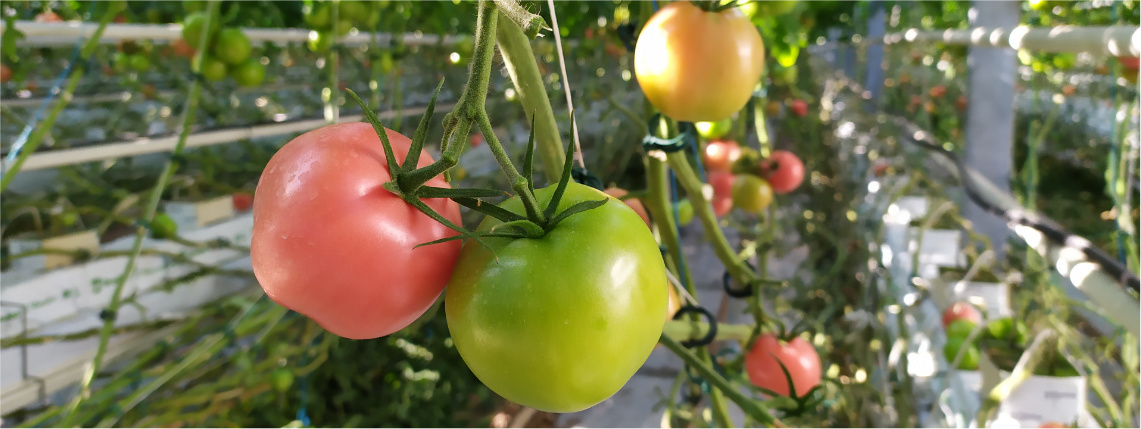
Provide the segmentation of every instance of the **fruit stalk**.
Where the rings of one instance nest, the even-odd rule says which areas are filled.
[[[748,415],[762,424],[778,427],[784,427],[784,425],[770,414],[756,401],[744,395],[737,387],[733,385],[704,362],[671,337],[663,335],[659,342],[676,354],[687,364],[696,370],[702,378],[706,379],[717,389],[713,391],[720,391],[738,406]]]
[[[557,123],[555,119],[547,91],[530,45],[530,40],[513,20],[504,20],[497,25],[496,39],[506,67],[528,120],[534,124],[537,152],[542,162],[545,175],[549,181],[556,182],[561,175],[565,156]]]
[[[183,112],[182,128],[172,155],[165,164],[146,204],[142,218],[148,224],[153,221],[164,190],[178,166],[177,160],[185,148],[191,127],[195,120],[201,88],[200,80],[195,79],[190,86],[186,105]],[[72,419],[83,400],[90,395],[91,384],[102,365],[109,341],[114,329],[114,316],[104,320],[97,349],[91,364],[81,382],[81,390],[68,405],[67,416],[61,425],[67,427],[73,426]],[[142,243],[147,234],[147,228],[139,225],[123,273],[118,278],[110,302],[105,310],[114,315],[122,305],[122,292],[127,281],[134,270],[135,263],[142,250]],[[209,1],[207,8],[207,14],[203,27],[201,46],[205,46],[205,41],[209,34],[213,19],[219,7],[219,1]],[[199,70],[206,49],[198,49],[192,63],[192,70]],[[104,18],[101,29],[118,13],[118,9],[112,8]],[[92,40],[98,41],[98,32]]]
[[[76,63],[72,64],[74,68],[58,98],[48,114],[29,136],[19,155],[11,164],[6,166],[6,170],[0,180],[0,191],[7,189],[11,182],[19,172],[23,164],[37,149],[51,129],[56,119],[71,100],[74,92],[84,74],[84,66],[100,45],[101,36],[107,26],[126,6],[125,1],[116,1],[108,4],[108,8],[100,19],[100,23],[91,37],[87,40],[76,59]]]

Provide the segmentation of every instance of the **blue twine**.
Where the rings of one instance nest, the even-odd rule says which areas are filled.
[[[8,165],[16,160],[19,154],[39,121],[58,93],[62,93],[62,84],[68,77],[73,67],[77,63],[84,39],[81,35],[78,39],[73,52],[72,57],[63,71],[56,79],[52,86],[52,90],[45,99],[20,134],[6,157],[5,163],[0,168],[0,174],[6,174]]]
[[[659,8],[656,0],[651,0],[652,6],[654,11],[657,12]]]

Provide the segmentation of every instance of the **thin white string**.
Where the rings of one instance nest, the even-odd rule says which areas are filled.
[[[563,83],[563,87],[566,97],[569,110],[573,116],[574,108],[571,93],[571,88],[566,69],[560,33],[555,10],[554,0],[548,0],[548,4],[551,18]],[[575,147],[575,158],[581,168],[585,169],[585,165],[578,134],[577,125],[577,121],[572,121],[572,136]]]

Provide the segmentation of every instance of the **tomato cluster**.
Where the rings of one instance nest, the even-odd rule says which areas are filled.
[[[323,1],[316,1],[305,6],[304,13],[306,22],[312,30],[309,35],[308,46],[311,51],[319,53],[327,52],[333,45],[336,38],[347,35],[356,27],[373,28],[379,23],[381,10],[387,6],[387,2],[350,0],[337,2]],[[334,23],[334,11],[336,19]]]
[[[241,29],[234,27],[223,27],[216,25],[217,19],[211,20],[209,34],[203,34],[208,20],[207,12],[197,9],[202,5],[192,2],[184,3],[189,15],[183,20],[182,39],[173,43],[172,48],[177,55],[193,56],[198,49],[205,49],[199,72],[203,78],[209,81],[220,81],[230,76],[239,86],[249,87],[258,86],[265,80],[266,70],[261,57],[253,55],[253,47],[251,42]]]
[[[717,216],[723,216],[736,207],[750,213],[759,214],[770,205],[775,194],[785,194],[793,191],[802,183],[805,173],[804,165],[796,155],[788,151],[780,150],[774,151],[768,158],[760,159],[759,155],[751,149],[743,148],[735,141],[727,140],[714,140],[707,143],[703,152],[702,162],[708,171],[708,181],[713,190],[712,205]]]

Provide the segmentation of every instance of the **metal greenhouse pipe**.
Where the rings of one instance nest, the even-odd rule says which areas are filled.
[[[1133,26],[1091,27],[1063,26],[1040,28],[1025,26],[1018,26],[1013,28],[995,28],[981,27],[963,30],[925,31],[917,29],[910,29],[903,32],[889,34],[883,37],[883,44],[939,42],[954,45],[965,45],[1009,48],[1051,53],[1071,53],[1088,52],[1094,54],[1116,56],[1141,56],[1141,27]]]

